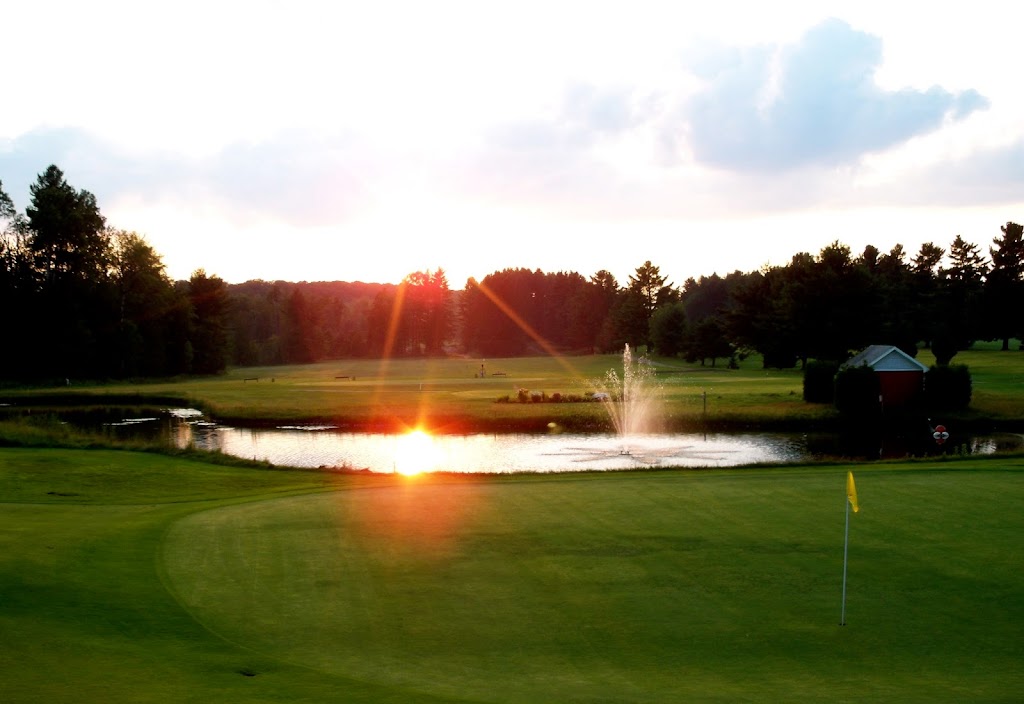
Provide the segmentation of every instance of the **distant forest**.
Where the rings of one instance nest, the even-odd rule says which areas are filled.
[[[930,347],[941,365],[977,340],[1001,340],[1005,350],[1011,338],[1024,337],[1024,227],[1010,221],[986,250],[957,236],[947,249],[928,242],[912,255],[898,245],[885,253],[870,245],[857,255],[837,240],[816,253],[795,253],[788,264],[753,271],[689,278],[677,287],[649,260],[621,283],[605,269],[589,275],[509,268],[467,281],[463,290],[451,290],[443,270],[412,272],[398,285],[369,283],[253,281],[233,285],[198,268],[187,281],[170,281],[159,254],[138,234],[108,227],[92,193],[69,186],[60,169],[50,165],[29,188],[30,204],[19,214],[0,183],[0,297],[4,312],[4,344],[0,345],[0,378],[9,382],[50,382],[68,379],[120,379],[220,373],[229,365],[278,365],[351,357],[468,355],[494,357],[534,354],[614,352],[627,344],[701,364],[733,363],[751,353],[761,353],[765,366],[786,368],[811,360],[842,360],[868,344],[894,344],[914,355],[920,345]]]

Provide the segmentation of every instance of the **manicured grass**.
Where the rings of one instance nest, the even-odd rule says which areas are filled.
[[[549,394],[582,395],[595,390],[610,369],[621,368],[621,354],[559,358],[537,357],[486,360],[487,378],[476,378],[482,360],[461,358],[400,360],[343,360],[300,366],[235,368],[220,376],[140,384],[74,385],[57,389],[8,390],[3,396],[18,401],[29,395],[38,404],[49,394],[82,396],[104,405],[112,396],[120,404],[146,397],[178,398],[181,403],[202,406],[216,418],[250,422],[311,421],[336,423],[348,427],[392,430],[423,424],[440,431],[469,432],[476,430],[543,430],[550,421],[575,429],[597,429],[609,425],[606,410],[593,403],[544,404],[496,403],[497,398],[507,396],[514,400],[519,389]],[[676,359],[655,359],[664,402],[660,417],[667,429],[685,429],[703,424],[807,427],[816,423],[835,423],[837,416],[832,405],[804,403],[802,396],[802,373],[800,369],[764,370],[757,356],[742,361],[740,369],[691,365]],[[953,362],[970,366],[974,387],[973,405],[963,418],[987,418],[1003,422],[1024,420],[1024,353],[1015,349],[1002,353],[992,344],[981,344],[978,349],[958,353]],[[922,350],[917,357],[928,366],[935,363],[930,351]]]
[[[226,642],[197,624],[163,586],[158,558],[167,528],[180,518],[203,508],[347,485],[351,479],[322,473],[224,467],[146,454],[94,450],[0,449],[0,702],[261,702],[336,701],[339,694],[351,701],[405,702],[396,692],[279,661]],[[374,477],[359,478],[363,485],[374,483]],[[435,701],[426,695],[411,701]]]
[[[1024,417],[1024,353],[1018,349],[1019,344],[1015,340],[1010,350],[1004,352],[998,349],[997,343],[989,343],[977,349],[960,353],[952,360],[951,364],[966,364],[971,371],[973,391],[971,409],[974,414],[984,414],[999,419]],[[928,365],[934,361],[921,359]]]
[[[0,701],[228,701],[559,702],[800,701],[901,702],[1016,701],[1024,687],[1021,565],[1024,560],[1024,458],[854,466],[862,510],[852,518],[847,626],[839,627],[845,466],[504,477],[352,476],[215,466],[146,454],[98,451],[0,449]]]
[[[0,448],[0,501],[32,504],[113,505],[207,501],[234,499],[256,493],[260,494],[306,492],[334,487],[345,478],[326,472],[240,468],[155,454],[112,450],[67,450],[36,448]]]

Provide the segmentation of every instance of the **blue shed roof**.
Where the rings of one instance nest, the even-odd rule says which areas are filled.
[[[877,371],[927,371],[928,367],[893,345],[871,345],[846,362],[842,367],[853,367],[866,365]]]

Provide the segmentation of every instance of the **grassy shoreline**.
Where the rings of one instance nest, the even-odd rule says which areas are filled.
[[[393,432],[417,425],[438,432],[543,432],[551,422],[571,431],[603,431],[612,427],[602,403],[517,403],[519,391],[547,398],[581,396],[600,388],[609,369],[621,369],[621,357],[612,354],[579,357],[539,357],[481,360],[459,358],[399,360],[338,360],[302,366],[233,368],[220,376],[130,383],[74,383],[69,387],[6,389],[0,393],[0,403],[19,405],[187,406],[199,408],[221,422],[258,427],[288,423],[331,424],[347,430]],[[656,359],[660,431],[763,429],[768,430],[836,430],[844,421],[831,405],[803,402],[801,370],[762,370],[759,359],[751,357],[737,369],[692,366],[673,359]],[[1024,431],[1024,355],[1016,351],[1002,352],[989,346],[960,353],[954,361],[969,366],[973,381],[973,399],[969,410],[943,415],[943,421],[970,430]],[[935,361],[925,349],[918,358],[927,365]],[[487,364],[487,377],[476,376],[481,363]]]

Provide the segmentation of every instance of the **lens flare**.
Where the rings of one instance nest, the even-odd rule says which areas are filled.
[[[394,456],[394,468],[396,472],[409,476],[436,470],[440,464],[441,452],[434,439],[430,434],[421,429],[415,429],[398,438],[398,444]]]

